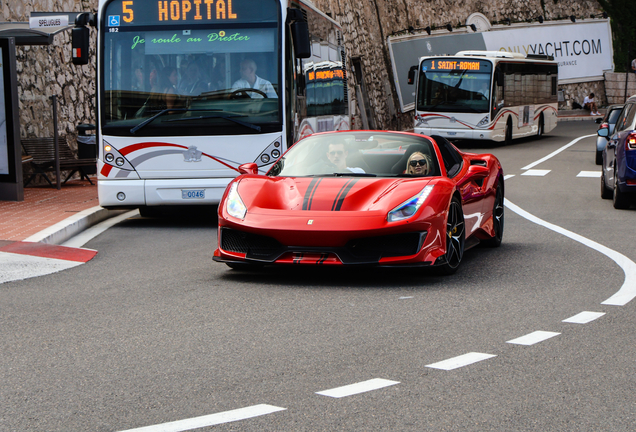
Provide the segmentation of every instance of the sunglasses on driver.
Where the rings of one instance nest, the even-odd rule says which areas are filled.
[[[417,160],[413,160],[409,161],[409,165],[412,167],[416,167],[418,165],[422,166],[426,166],[427,165],[427,161],[424,159],[421,159]]]

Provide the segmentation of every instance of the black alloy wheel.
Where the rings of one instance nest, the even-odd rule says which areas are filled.
[[[606,184],[605,170],[603,167],[601,177],[601,198],[604,199],[612,199],[613,197],[613,190],[607,187]]]
[[[630,204],[629,196],[623,192],[620,191],[618,184],[618,178],[616,169],[614,169],[614,173],[613,196],[613,205],[615,209],[625,209],[629,208]],[[616,166],[616,162],[614,162],[614,166]]]
[[[456,272],[463,258],[465,242],[465,229],[463,212],[461,207],[461,203],[457,197],[453,197],[448,212],[446,231],[446,251],[444,264],[438,267],[438,272],[447,276]]]
[[[496,196],[493,208],[493,226],[495,233],[494,237],[482,241],[482,244],[487,247],[499,247],[502,243],[504,228],[504,202],[503,191],[501,185],[498,185],[496,191]]]

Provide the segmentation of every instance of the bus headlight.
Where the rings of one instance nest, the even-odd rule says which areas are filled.
[[[416,195],[401,204],[389,212],[387,216],[387,221],[392,222],[407,219],[413,216],[422,205],[433,189],[433,185],[428,185]]]
[[[482,127],[488,124],[488,115],[481,120],[480,121],[477,125],[478,127]]]
[[[238,183],[233,183],[227,197],[226,202],[226,209],[229,215],[239,219],[244,219],[247,212],[247,208],[242,201],[238,192]]]

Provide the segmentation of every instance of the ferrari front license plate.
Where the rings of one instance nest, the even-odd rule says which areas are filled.
[[[182,190],[182,199],[205,199],[205,190]]]

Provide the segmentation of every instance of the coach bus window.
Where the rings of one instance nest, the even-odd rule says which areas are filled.
[[[450,58],[442,60],[437,59],[424,60],[421,65],[420,80],[418,86],[417,110],[440,112],[467,112],[484,113],[488,112],[490,105],[492,64],[487,61],[462,61]]]
[[[281,97],[285,90],[281,85],[282,54],[280,48],[279,5],[275,0],[262,0],[255,4],[245,2],[233,5],[240,18],[229,27],[226,22],[213,23],[203,26],[192,18],[160,23],[155,14],[135,13],[135,22],[117,27],[115,31],[105,32],[102,60],[103,77],[101,90],[103,94],[102,122],[105,133],[120,136],[131,135],[131,129],[165,109],[165,105],[157,93],[165,93],[166,82],[159,81],[167,70],[177,69],[178,75],[175,91],[179,98],[179,110],[162,113],[160,117],[144,126],[138,133],[149,136],[178,135],[216,135],[254,133],[259,127],[262,133],[282,131]],[[249,63],[255,69],[256,83],[253,88],[238,89],[234,84],[245,78],[241,73],[241,66]],[[118,16],[122,2],[114,1],[107,5],[106,16]],[[151,3],[135,3],[138,8],[150,8]],[[251,129],[246,124],[258,126]],[[239,116],[241,121],[232,121]]]

